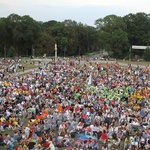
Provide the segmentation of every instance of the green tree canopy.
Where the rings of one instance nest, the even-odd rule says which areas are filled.
[[[150,48],[148,48],[144,50],[143,59],[146,61],[150,61]]]
[[[126,56],[128,51],[129,46],[127,33],[126,32],[126,25],[121,17],[114,15],[109,15],[103,18],[99,18],[101,19],[96,20],[95,24],[97,28],[99,37],[99,45],[100,43],[101,47],[104,47],[106,51],[111,52],[112,52],[115,57],[117,57],[117,58]]]
[[[6,55],[9,56],[13,56],[14,54],[18,56],[28,56],[32,55],[34,48],[34,55],[42,55],[46,53],[48,55],[54,55],[54,46],[56,42],[58,49],[58,55],[80,55],[84,54],[88,52],[98,51],[103,48],[109,52],[113,53],[114,57],[120,58],[128,56],[129,50],[129,45],[150,45],[150,14],[140,13],[136,14],[129,14],[123,17],[118,16],[114,15],[109,15],[103,18],[98,18],[95,22],[96,27],[85,25],[80,22],[79,23],[74,20],[69,19],[62,22],[52,20],[45,22],[35,20],[31,17],[27,15],[23,16],[20,16],[16,14],[11,14],[5,18],[0,18],[0,53],[2,57]]]
[[[126,29],[128,36],[130,45],[144,45],[142,46],[150,44],[150,15],[143,13],[139,13],[133,14],[131,13],[123,17],[123,19],[125,23],[127,26],[127,31]]]

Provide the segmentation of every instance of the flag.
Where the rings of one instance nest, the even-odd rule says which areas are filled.
[[[42,78],[44,75],[44,71],[42,69],[41,74]]]
[[[90,74],[90,76],[88,78],[87,84],[90,85],[92,84],[92,74]]]

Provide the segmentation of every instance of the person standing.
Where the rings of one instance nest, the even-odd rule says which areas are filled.
[[[22,69],[24,73],[24,66],[22,66]]]
[[[102,142],[105,143],[106,143],[108,139],[107,134],[105,130],[103,130],[101,137]]]

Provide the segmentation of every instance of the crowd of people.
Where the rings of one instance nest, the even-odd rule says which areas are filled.
[[[97,61],[93,62],[82,56],[79,61],[74,59],[63,62],[60,58],[56,64],[46,63],[37,70],[18,76],[9,75],[1,78],[0,87],[0,145],[5,147],[6,150],[54,150],[58,149],[75,150],[100,150],[122,149],[127,150],[143,148],[144,149],[150,149],[150,70],[149,66],[143,67],[139,66],[133,67],[129,65],[122,67],[117,62],[103,64]]]
[[[21,64],[21,59],[17,57],[18,58],[10,59],[2,58],[0,61],[0,78],[3,78],[4,76],[4,74],[9,73],[14,73],[18,71],[16,70],[23,69],[24,66]]]

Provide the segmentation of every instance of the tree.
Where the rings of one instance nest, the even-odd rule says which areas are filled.
[[[98,38],[96,29],[93,27],[88,26],[84,26],[84,25],[80,23],[76,28],[77,37],[78,41],[78,45],[80,49],[81,49],[80,54],[84,54],[84,53],[96,50],[97,46],[98,48],[97,42]]]
[[[69,49],[68,54],[73,55],[81,55],[91,50],[93,46],[97,48],[98,47],[97,42],[97,33],[96,28],[90,26],[84,25],[81,23],[77,23],[76,21],[70,20],[66,20],[63,22],[66,28],[66,36],[68,39],[68,44],[67,49]]]
[[[22,27],[22,32],[24,36],[23,35],[24,46],[24,50],[25,48],[27,52],[28,50],[28,54],[31,55],[32,53],[32,46],[35,45],[35,42],[38,37],[39,37],[40,31],[40,27],[39,23],[34,20],[34,19],[29,16],[26,15],[22,17],[22,23],[21,21]]]
[[[144,51],[143,58],[145,61],[150,61],[150,48],[146,48]]]
[[[150,15],[143,13],[139,13],[133,14],[131,13],[123,17],[123,19],[127,27],[126,31],[127,31],[129,41],[130,45],[146,45],[150,44]]]
[[[45,29],[43,32],[40,33],[35,43],[36,43],[35,46],[35,55],[42,55],[46,53],[48,55],[46,56],[54,54],[54,50],[55,40],[53,37],[51,32],[52,32],[50,28]]]
[[[81,22],[77,23],[76,21],[72,20],[64,20],[63,22],[59,22],[52,20],[45,22],[38,22],[29,16],[28,15],[22,16],[15,14],[11,14],[6,18],[0,18],[0,53],[3,57],[7,51],[7,55],[8,57],[8,52],[13,51],[19,55],[28,56],[32,55],[33,49],[34,47],[36,55],[42,55],[46,53],[51,56],[54,52],[54,46],[57,42],[58,50],[58,54],[62,56],[63,54],[68,55],[80,55],[84,54],[88,52],[104,49],[114,54],[114,57],[120,58],[128,56],[129,50],[129,45],[150,45],[150,14],[140,13],[136,14],[130,14],[124,17],[123,18],[115,15],[109,15],[103,18],[100,18],[95,21],[96,28],[82,24]]]
[[[79,42],[77,30],[78,30],[78,23],[76,21],[72,20],[65,20],[63,23],[65,27],[65,37],[66,37],[68,38],[67,43],[67,47],[66,45],[64,49],[67,49],[67,54],[70,55],[78,55],[79,53]]]
[[[46,22],[42,23],[42,28],[43,30],[47,29],[51,27],[54,27],[58,22],[54,20],[53,20]]]
[[[98,32],[99,39],[98,40],[100,45],[105,48],[106,51],[111,52],[113,53],[114,57],[121,58],[121,57],[125,57],[127,55],[129,47],[128,39],[126,31],[126,25],[121,17],[119,17],[115,15],[110,15],[103,18],[96,20],[95,24],[97,28]]]
[[[4,48],[6,45],[6,33],[7,35],[6,28],[5,19],[4,18],[0,18],[0,49],[4,51],[0,51],[0,55],[3,56],[4,56],[4,52],[5,54],[4,49]]]
[[[32,51],[32,45],[35,44],[35,40],[36,40],[39,34],[40,28],[39,23],[34,20],[29,16],[24,16],[22,17],[16,14],[11,14],[6,18],[4,19],[5,27],[6,32],[5,36],[5,42],[6,48],[9,50],[12,46],[16,51],[18,56],[21,55],[31,55]]]
[[[13,57],[17,56],[17,54],[16,49],[12,46],[11,46],[8,51],[8,57]]]

